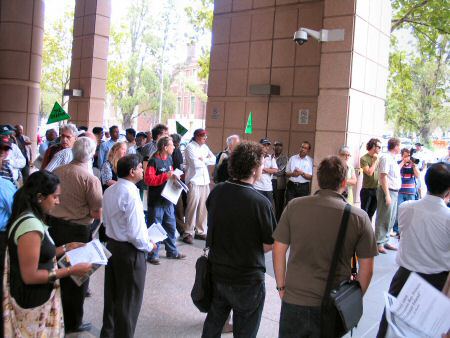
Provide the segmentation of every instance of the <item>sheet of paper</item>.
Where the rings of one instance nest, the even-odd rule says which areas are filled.
[[[385,303],[386,319],[388,323],[388,329],[385,338],[431,338],[422,332],[412,327],[403,321],[394,314],[392,312],[392,307],[396,301],[395,297],[386,292],[384,294],[385,299]]]
[[[154,243],[160,242],[166,239],[167,237],[167,233],[162,226],[158,223],[153,223],[148,229],[148,231],[149,239]]]
[[[182,174],[183,176],[183,171],[181,171],[181,170],[177,168],[177,170],[176,168],[173,172],[173,174],[179,178],[181,178]]]
[[[423,332],[427,335],[433,337],[439,337],[450,329],[450,299],[433,287],[422,278],[415,273],[411,273],[408,279],[396,300],[392,306],[392,310],[393,314],[411,326]]]
[[[94,264],[107,265],[108,260],[104,253],[102,245],[98,239],[95,239],[84,246],[67,252],[66,255],[69,259],[70,264],[73,266],[79,263],[90,263]]]
[[[166,183],[161,195],[172,203],[176,205],[183,189],[182,185],[179,183],[177,179],[169,179]]]

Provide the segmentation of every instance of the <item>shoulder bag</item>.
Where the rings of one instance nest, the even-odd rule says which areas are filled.
[[[208,230],[208,234],[203,253],[197,260],[195,265],[196,271],[195,279],[193,287],[191,291],[191,298],[194,304],[199,310],[200,312],[207,313],[211,307],[213,288],[212,284],[211,271],[211,265],[209,259],[208,260],[209,249],[211,246],[210,241],[212,242],[213,233],[211,225]]]
[[[362,315],[363,310],[362,297],[362,291],[358,281],[349,279],[342,281],[337,288],[332,289],[332,286],[336,271],[338,259],[342,252],[342,246],[346,234],[351,207],[348,203],[345,207],[337,239],[329,272],[325,291],[321,306],[321,338],[341,337],[351,330],[356,327]]]

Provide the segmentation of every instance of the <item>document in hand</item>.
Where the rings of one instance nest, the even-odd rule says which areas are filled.
[[[419,336],[424,337],[439,337],[450,329],[450,299],[433,287],[422,278],[415,273],[411,273],[401,292],[397,298],[390,302],[389,306],[389,310],[391,317],[400,321],[405,323],[416,331],[422,332]],[[413,332],[406,332],[405,337],[413,337]]]
[[[175,175],[174,175],[167,181],[161,195],[172,203],[176,205],[183,190],[187,193],[189,191],[188,187]]]
[[[72,275],[70,276],[77,285],[80,286],[101,266],[107,264],[108,260],[111,256],[111,253],[102,245],[98,239],[95,239],[84,246],[67,252],[62,256],[58,262],[58,266],[62,268],[66,268],[75,265],[79,263],[91,263],[93,268],[90,272],[82,276],[76,276]]]
[[[166,239],[168,237],[167,234],[167,233],[162,226],[158,223],[154,223],[153,225],[148,228],[148,232],[149,238],[153,243],[157,243],[162,241]]]

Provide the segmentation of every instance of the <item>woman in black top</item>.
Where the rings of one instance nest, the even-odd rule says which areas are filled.
[[[45,171],[41,171],[31,174],[23,186],[19,189],[15,195],[12,210],[12,214],[7,226],[8,236],[8,251],[10,258],[10,289],[11,295],[20,307],[27,309],[33,308],[43,304],[48,300],[54,287],[55,280],[73,275],[82,276],[89,272],[92,268],[91,264],[81,263],[68,268],[56,269],[55,258],[61,256],[67,251],[85,245],[81,243],[69,243],[60,247],[55,247],[54,243],[47,231],[47,227],[44,223],[45,216],[59,201],[60,190],[58,177],[52,173]]]

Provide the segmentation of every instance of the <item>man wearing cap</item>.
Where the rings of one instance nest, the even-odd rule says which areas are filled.
[[[270,140],[267,138],[260,139],[260,143],[263,147],[263,151],[264,157],[262,174],[259,179],[254,182],[253,187],[259,192],[263,195],[267,197],[274,208],[273,192],[272,181],[272,175],[278,171],[278,167],[275,159],[269,152],[271,144]]]
[[[185,181],[189,188],[187,197],[186,218],[186,227],[183,234],[183,241],[192,245],[194,234],[196,239],[206,240],[206,224],[207,220],[206,201],[209,194],[209,188],[210,180],[208,166],[215,164],[215,157],[206,144],[207,136],[206,130],[202,129],[196,129],[194,133],[192,140],[186,147],[184,154],[186,167],[185,176]]]
[[[292,199],[297,197],[308,196],[310,193],[310,184],[312,179],[313,169],[313,160],[308,154],[311,149],[311,145],[308,141],[304,141],[301,146],[299,154],[295,155],[290,158],[286,167],[286,176],[288,180],[286,187],[286,204]]]
[[[0,137],[5,137],[4,140],[9,139],[10,149],[5,159],[5,161],[9,162],[10,167],[12,171],[13,181],[16,182],[18,181],[20,175],[20,171],[26,164],[26,160],[19,148],[16,144],[11,141],[11,136],[14,132],[14,128],[7,125],[0,125]]]
[[[411,156],[417,159],[419,159],[419,164],[418,162],[417,167],[420,173],[421,174],[419,179],[417,179],[417,193],[416,198],[418,199],[425,195],[426,194],[426,190],[423,183],[424,183],[424,174],[426,170],[426,164],[427,162],[426,155],[423,149],[423,144],[419,142],[415,143],[415,151],[411,152]]]
[[[277,221],[280,219],[284,206],[285,199],[286,181],[285,173],[288,160],[287,155],[283,154],[283,143],[279,141],[274,141],[274,158],[278,167],[278,171],[274,175],[272,182],[274,194],[274,200],[276,216]]]
[[[10,139],[6,136],[1,136],[0,139],[0,177],[9,181],[14,184],[13,172],[12,168],[9,160],[7,159],[12,149],[12,147]]]

